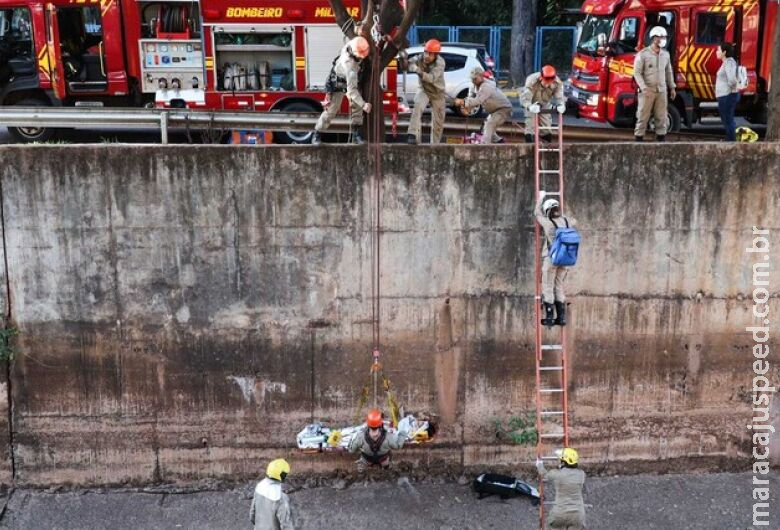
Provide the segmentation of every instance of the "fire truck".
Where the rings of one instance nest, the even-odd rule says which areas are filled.
[[[689,127],[696,123],[717,120],[717,103],[714,90],[716,74],[721,64],[716,55],[716,49],[721,42],[735,43],[738,64],[747,68],[750,85],[742,94],[737,113],[755,123],[767,123],[767,100],[771,77],[772,46],[779,12],[777,0],[585,0],[581,10],[586,14],[573,61],[572,73],[565,87],[567,98],[577,104],[580,117],[627,128],[636,122],[637,88],[632,76],[635,53],[649,43],[649,32],[655,26],[665,26],[669,35],[667,49],[671,55],[678,96],[669,106],[668,117],[670,130],[679,130],[682,124]]]
[[[327,0],[50,0],[0,0],[0,105],[48,106],[177,107],[255,111],[314,112],[322,110],[327,75],[345,40]],[[383,82],[385,112],[394,113],[398,109],[395,61],[384,73]],[[56,131],[50,128],[9,128],[18,141],[41,141],[52,138]],[[307,143],[312,134],[288,132],[274,135],[275,141],[283,143]],[[345,5],[352,18],[360,17],[360,0],[346,0]]]

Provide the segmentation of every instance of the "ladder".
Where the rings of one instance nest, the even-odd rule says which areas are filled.
[[[565,447],[569,444],[566,326],[556,326],[544,331],[542,324],[542,246],[544,235],[539,223],[535,221],[535,334],[536,400],[537,457],[546,463],[557,463],[558,458],[553,449]],[[540,191],[546,191],[546,196],[558,199],[563,213],[564,199],[563,156],[563,116],[554,110],[545,110],[541,112],[552,114],[550,126],[540,126],[539,113],[534,116],[536,128],[534,150],[535,202],[539,201]],[[540,504],[540,528],[545,529],[544,483],[540,476],[539,486]],[[552,136],[549,142],[541,142],[541,136]]]

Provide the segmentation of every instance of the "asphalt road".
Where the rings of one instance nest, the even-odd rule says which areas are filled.
[[[297,528],[303,530],[328,529],[353,530],[509,529],[538,529],[538,511],[527,498],[504,500],[492,496],[479,501],[467,485],[435,479],[413,483],[402,477],[391,481],[354,483],[348,486],[342,481],[297,490],[290,494]],[[742,530],[754,528],[780,528],[777,497],[780,492],[780,480],[776,474],[772,476],[769,527],[752,527],[751,474],[646,475],[589,479],[586,499],[589,530]],[[248,514],[253,484],[234,489],[193,493],[106,491],[78,491],[59,493],[19,490],[12,494],[0,519],[0,529],[151,529],[232,529],[249,528]]]

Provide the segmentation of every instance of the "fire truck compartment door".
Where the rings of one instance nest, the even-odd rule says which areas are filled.
[[[345,42],[344,36],[340,28],[336,25],[328,25],[324,26],[310,26],[305,28],[305,46],[306,54],[305,61],[307,90],[324,89],[327,78],[333,65],[333,61],[339,54]]]
[[[48,68],[48,72],[51,82],[53,90],[57,98],[62,99],[66,96],[65,81],[65,77],[60,50],[60,41],[59,28],[57,20],[57,8],[52,4],[47,4],[45,12],[46,26],[46,46],[44,54],[46,57]]]
[[[689,85],[697,98],[705,100],[715,100],[714,84],[717,72],[721,64],[716,55],[716,50],[721,42],[733,42],[734,32],[735,12],[733,8],[726,7],[716,10],[709,7],[694,8],[691,26],[692,38],[688,53],[680,63],[680,70],[685,72]]]

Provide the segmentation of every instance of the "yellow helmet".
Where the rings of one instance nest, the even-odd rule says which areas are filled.
[[[575,449],[569,447],[565,447],[562,451],[560,455],[560,460],[571,466],[579,464],[578,463],[579,458],[578,453]]]
[[[270,462],[268,465],[266,473],[267,477],[279,481],[284,481],[287,476],[290,472],[290,466],[288,462],[284,459],[276,459]]]
[[[746,142],[751,143],[756,142],[759,138],[758,134],[754,131],[748,127],[742,126],[735,130],[737,140],[741,142]]]

